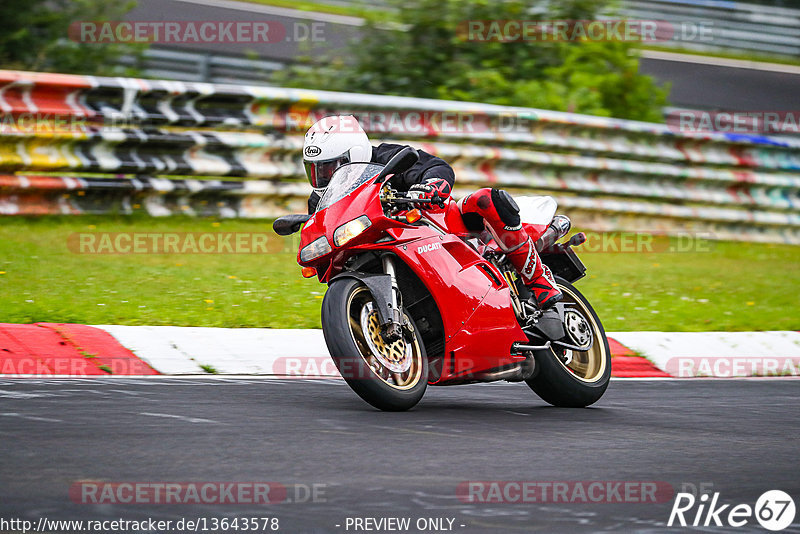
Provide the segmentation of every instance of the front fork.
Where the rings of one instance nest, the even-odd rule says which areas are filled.
[[[382,326],[381,335],[386,342],[390,343],[398,340],[402,337],[404,324],[403,315],[401,309],[401,295],[397,283],[394,262],[394,258],[389,254],[384,254],[381,259],[384,273],[390,276],[392,289],[389,305],[391,316],[388,322]]]

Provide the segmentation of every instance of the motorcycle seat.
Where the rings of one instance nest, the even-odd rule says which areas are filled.
[[[519,214],[522,223],[539,226],[545,226],[549,225],[555,215],[557,208],[557,202],[552,196],[515,196],[514,199],[521,210]]]

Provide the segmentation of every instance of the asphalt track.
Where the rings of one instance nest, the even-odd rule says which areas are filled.
[[[462,502],[455,494],[459,483],[467,480],[564,481],[664,481],[678,491],[684,483],[719,490],[722,503],[753,503],[764,490],[783,489],[800,502],[798,455],[800,380],[615,380],[595,408],[557,409],[544,404],[523,383],[430,388],[419,406],[408,413],[380,413],[362,402],[340,381],[230,379],[113,379],[81,380],[0,379],[0,518],[105,519],[278,516],[281,532],[344,533],[346,517],[420,517],[453,518],[455,532],[678,532],[683,529],[665,527],[673,500],[656,504],[602,504],[568,503],[487,504]],[[278,481],[288,486],[324,484],[324,502],[259,506],[240,504],[211,505],[75,504],[67,497],[70,484],[86,479],[119,482]],[[694,532],[765,532],[753,521],[741,529],[699,528]],[[786,532],[800,532],[797,520]]]

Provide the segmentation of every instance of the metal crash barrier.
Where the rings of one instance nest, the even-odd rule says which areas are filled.
[[[130,213],[211,215],[229,217],[269,217],[303,210],[310,189],[303,175],[300,152],[304,130],[317,118],[334,113],[355,113],[376,144],[381,141],[407,143],[444,158],[454,166],[457,177],[456,197],[480,186],[502,187],[516,194],[551,194],[576,224],[592,230],[699,234],[712,238],[800,244],[800,138],[740,134],[682,132],[670,126],[524,108],[436,100],[266,87],[0,71],[0,214]]]

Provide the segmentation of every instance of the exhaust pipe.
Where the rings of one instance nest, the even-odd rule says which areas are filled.
[[[556,215],[548,227],[536,243],[537,252],[545,251],[552,247],[557,241],[565,236],[569,231],[571,227],[571,222],[569,218],[563,215]]]

